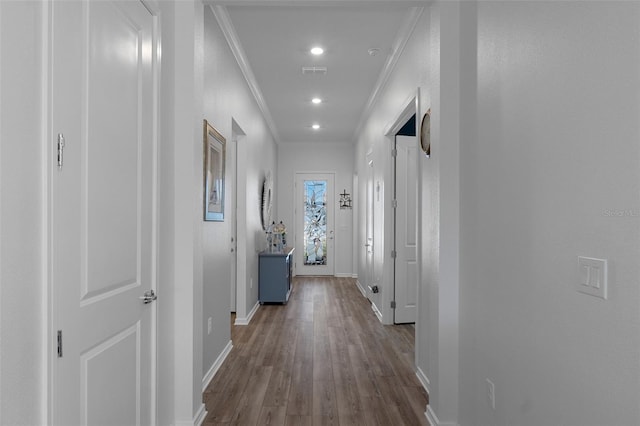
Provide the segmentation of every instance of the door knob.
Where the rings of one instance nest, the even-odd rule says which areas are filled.
[[[143,300],[144,305],[145,304],[148,304],[157,299],[157,295],[155,293],[153,289],[149,290],[150,291],[145,292],[143,296],[139,297],[139,299]]]

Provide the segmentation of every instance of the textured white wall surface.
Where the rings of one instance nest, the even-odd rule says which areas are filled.
[[[355,156],[362,200],[367,152],[384,163],[382,128],[397,115],[403,99],[420,86],[422,108],[432,108],[432,157],[422,160],[422,275],[419,318],[416,328],[417,367],[431,390],[430,416],[440,424],[481,425],[635,425],[640,423],[640,349],[639,222],[640,50],[639,4],[635,2],[470,2],[458,4],[438,3],[428,8],[425,26],[418,26],[360,137]],[[609,297],[607,301],[577,292],[578,256],[609,259]],[[495,410],[488,404],[486,378],[495,383]],[[364,212],[358,218],[360,237],[364,234]],[[364,266],[363,252],[358,256],[359,268]]]
[[[464,129],[469,137],[462,141],[462,265],[461,312],[461,425],[640,425],[640,283],[640,165],[640,2],[477,2],[477,38],[464,41],[477,49],[477,90],[463,93],[463,103],[475,104],[476,117],[462,125],[477,127]],[[606,301],[575,291],[579,276],[577,256],[609,259],[609,297]],[[495,382],[496,407],[493,411],[487,404],[485,378]]]
[[[45,270],[43,261],[45,236],[45,218],[43,150],[43,59],[42,27],[43,5],[37,2],[0,2],[0,265],[0,424],[43,424],[46,413],[45,327],[46,313]]]
[[[237,301],[238,317],[245,317],[258,301],[258,253],[262,248],[263,235],[260,214],[262,183],[266,174],[270,172],[275,182],[279,173],[276,167],[276,145],[248,86],[211,9],[205,6],[204,117],[230,142],[232,137],[232,120],[245,132],[238,142],[238,175],[243,177],[239,179],[238,198],[238,256],[242,257],[243,270],[238,271],[238,278],[243,279],[245,299]],[[224,207],[227,214],[224,222],[207,222],[203,224],[204,246],[204,313],[203,317],[205,350],[204,372],[205,374],[230,340],[229,305],[230,277],[229,273],[231,225],[230,218],[232,205],[228,204]],[[211,316],[213,320],[213,334],[207,335],[206,321]]]

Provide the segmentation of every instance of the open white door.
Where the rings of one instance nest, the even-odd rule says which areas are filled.
[[[334,173],[297,173],[295,185],[296,215],[296,275],[334,275]]]
[[[157,56],[153,17],[139,1],[104,1],[54,1],[51,10],[52,51],[51,138],[59,140],[57,158],[52,158],[51,194],[53,338],[59,335],[58,355],[53,361],[52,422],[57,425],[150,425],[155,423],[155,311],[154,295],[156,275],[157,161],[155,133]]]
[[[232,137],[227,146],[227,174],[230,178],[228,183],[231,189],[227,192],[229,202],[232,207],[229,213],[229,217],[231,225],[230,248],[230,260],[229,264],[230,270],[230,311],[235,313],[237,302],[237,219],[236,215],[237,209],[237,144],[238,137],[236,132],[232,129]]]
[[[415,136],[396,136],[395,179],[395,197],[396,201],[395,216],[395,244],[396,248],[395,271],[395,295],[396,307],[394,311],[394,323],[414,323],[416,319],[417,289],[418,276],[417,271],[417,197],[417,164],[418,148]]]
[[[366,220],[365,227],[365,239],[364,243],[365,253],[365,263],[366,267],[364,273],[364,277],[365,281],[367,298],[375,304],[379,298],[373,290],[377,291],[374,270],[374,219],[375,215],[374,210],[374,175],[372,154],[366,154],[367,167],[365,177],[365,216]]]

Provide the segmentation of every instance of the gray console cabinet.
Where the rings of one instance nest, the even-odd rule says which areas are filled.
[[[293,255],[294,248],[286,247],[283,253],[277,253],[261,252],[259,255],[259,300],[260,304],[269,303],[287,303],[291,290],[292,269]]]

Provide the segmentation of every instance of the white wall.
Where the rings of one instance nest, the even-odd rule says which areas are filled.
[[[262,186],[265,175],[270,172],[275,182],[277,178],[276,160],[276,144],[212,10],[207,6],[205,13],[206,44],[205,81],[205,117],[229,140],[232,135],[232,121],[236,122],[244,134],[238,141],[238,159],[237,228],[238,284],[240,288],[236,312],[238,322],[243,323],[249,320],[249,316],[258,302],[258,252],[263,249],[263,233],[260,216],[262,196]],[[229,330],[229,280],[223,282],[219,277],[222,270],[227,275],[230,233],[229,222],[221,224],[207,223],[204,230],[206,240],[205,249],[206,281],[205,309],[213,315],[214,321]],[[219,353],[221,341],[215,347],[211,346],[213,353]],[[227,205],[225,210],[230,212],[231,205]]]
[[[460,213],[460,168],[459,164],[460,148],[460,77],[461,69],[460,32],[463,27],[460,22],[460,2],[442,2],[434,4],[430,11],[430,99],[425,101],[424,108],[431,107],[431,157],[421,159],[422,187],[422,243],[420,321],[416,331],[417,350],[416,357],[417,366],[430,391],[428,417],[432,423],[456,424],[459,410],[459,299],[460,233],[459,229]]]
[[[460,423],[466,425],[640,425],[640,262],[640,143],[640,2],[477,2],[477,34],[468,34],[467,44],[477,48],[477,91],[469,83],[462,102],[474,104],[477,115],[465,123],[477,128],[465,128],[462,153],[462,269],[461,388]],[[578,255],[609,259],[609,299],[605,301],[576,292]],[[490,410],[486,401],[485,378],[491,379],[496,385],[496,411]]]
[[[358,210],[356,250],[360,284],[366,289],[367,285],[375,284],[380,287],[380,293],[376,294],[369,293],[370,300],[381,312],[383,320],[388,323],[393,322],[393,313],[390,307],[393,289],[392,284],[392,262],[390,255],[392,247],[392,226],[384,226],[385,220],[392,221],[391,203],[392,195],[391,187],[385,189],[385,184],[391,185],[391,153],[393,138],[385,136],[408,104],[414,100],[420,88],[421,104],[427,104],[430,97],[429,78],[430,73],[429,32],[429,11],[421,12],[420,18],[396,65],[394,70],[363,127],[358,138],[355,154],[355,161],[359,184],[358,195],[362,208]],[[373,185],[376,190],[374,201],[374,261],[372,282],[368,283],[365,276],[366,264],[364,245],[366,241],[366,211],[365,207],[367,182],[367,156],[370,152],[374,165]],[[377,190],[380,183],[379,198]]]
[[[403,100],[419,85],[422,109],[432,108],[432,157],[422,160],[422,262],[419,318],[416,329],[416,359],[418,372],[430,391],[429,417],[434,424],[489,425],[633,425],[640,423],[640,328],[638,267],[640,221],[639,178],[640,95],[639,4],[635,2],[444,2],[431,5],[417,28],[360,138],[355,159],[363,199],[366,152],[384,163],[380,148],[386,144],[380,129],[396,116]],[[576,292],[578,255],[609,259],[610,296],[607,302]],[[496,411],[487,405],[486,378],[496,383]],[[365,216],[359,215],[360,233],[362,237]],[[358,258],[360,269],[364,263],[362,252]]]
[[[293,208],[295,201],[294,183],[296,172],[335,172],[335,201],[336,205],[335,230],[335,275],[350,277],[358,272],[353,270],[353,209],[339,209],[338,202],[340,193],[345,190],[353,196],[354,156],[354,147],[351,143],[309,144],[281,143],[278,147],[278,177],[275,195],[277,199],[277,207],[278,216],[273,218],[278,221],[282,220],[288,228],[288,233],[292,239],[295,228]],[[294,245],[292,240],[289,244]]]
[[[198,2],[159,1],[155,7],[161,18],[162,46],[160,129],[160,181],[158,306],[158,424],[194,425],[204,413],[202,399],[203,343],[202,309],[203,287],[202,182],[203,131],[202,127],[203,105],[203,46],[204,6]]]
[[[45,424],[46,415],[47,373],[45,366],[47,296],[45,282],[46,271],[43,262],[46,256],[45,245],[44,157],[43,153],[44,115],[43,104],[46,100],[43,94],[43,27],[46,9],[40,2],[0,2],[0,424],[23,425]]]

